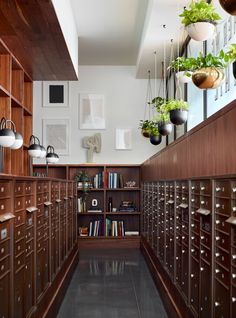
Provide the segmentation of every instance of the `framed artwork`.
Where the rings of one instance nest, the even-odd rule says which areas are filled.
[[[127,128],[116,128],[115,133],[115,149],[118,150],[131,150],[132,148],[132,133],[131,129]]]
[[[59,154],[60,155],[69,155],[69,119],[43,119],[43,143],[46,148],[49,144],[55,148],[55,152]]]
[[[79,102],[80,100],[79,123],[80,129],[104,129],[106,128],[105,121],[105,112],[104,95],[96,94],[80,94],[80,97]]]
[[[47,82],[43,82],[43,107],[68,107],[69,105],[68,90],[69,92],[69,84],[68,82],[58,81],[49,82],[45,81]]]

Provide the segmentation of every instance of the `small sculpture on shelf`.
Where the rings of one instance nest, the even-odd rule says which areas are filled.
[[[101,134],[99,133],[94,134],[96,135],[91,136],[87,136],[83,138],[83,147],[87,149],[87,163],[93,163],[93,154],[94,152],[99,153],[101,152]]]
[[[129,181],[124,183],[126,184],[125,188],[134,188],[136,186],[136,182],[134,181]]]

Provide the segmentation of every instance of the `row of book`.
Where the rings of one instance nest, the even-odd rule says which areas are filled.
[[[125,231],[124,228],[124,221],[112,221],[108,219],[106,219],[106,229],[105,229],[107,237],[112,236],[112,237],[125,236],[137,236],[139,235],[139,231]],[[91,221],[88,226],[83,226],[79,227],[79,235],[83,237],[89,237],[87,236],[94,237],[102,236],[104,235],[103,228],[103,223],[100,219],[95,221]]]
[[[114,220],[106,219],[106,236],[125,236],[124,221],[120,221]]]
[[[87,212],[87,209],[86,202],[82,197],[78,197],[78,213],[82,213]]]
[[[101,236],[103,235],[103,231],[102,222],[101,220],[96,220],[94,221],[90,221],[89,226],[88,236]]]
[[[108,175],[108,188],[113,189],[119,188],[123,188],[124,186],[123,176],[119,173],[113,172],[109,172]]]

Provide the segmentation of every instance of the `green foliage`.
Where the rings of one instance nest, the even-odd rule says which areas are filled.
[[[171,62],[169,67],[167,68],[176,72],[181,71],[193,71],[195,70],[196,59],[192,57],[188,58],[181,57],[177,57],[176,59]],[[189,74],[186,72],[186,76],[187,75]],[[190,75],[191,77],[191,74]]]
[[[145,130],[147,130],[149,127],[151,121],[149,120],[140,120],[140,123],[139,128]]]
[[[172,99],[168,101],[164,106],[166,110],[166,111],[170,112],[171,110],[175,110],[179,109],[184,110],[188,110],[189,108],[189,107],[188,103],[181,99],[179,100]]]
[[[210,53],[209,53],[205,56],[200,52],[199,56],[195,59],[195,65],[196,69],[199,69],[207,67],[225,68],[226,67],[225,58],[225,54],[222,49],[217,57],[215,56]]]
[[[201,0],[193,2],[189,5],[189,8],[184,10],[179,16],[183,18],[181,22],[186,26],[187,26],[192,23],[201,22],[205,22],[203,21],[209,22],[213,22],[217,21],[221,19],[220,15],[217,13],[215,7],[211,4],[207,3],[205,0]]]
[[[154,106],[159,113],[161,106],[164,102],[165,101],[164,98],[158,96],[158,97],[153,98],[152,102],[150,103],[153,104],[153,108]]]
[[[79,171],[75,174],[74,178],[77,182],[81,182],[82,184],[82,188],[81,188],[85,195],[88,193],[90,188],[91,184],[90,176],[85,172],[87,171]]]
[[[149,122],[149,126],[147,130],[149,134],[153,136],[157,136],[159,135],[158,128],[158,123],[155,121],[153,120]]]
[[[169,112],[163,109],[162,112],[155,116],[154,119],[155,121],[165,123],[170,123],[170,117]]]
[[[230,63],[236,61],[236,44],[231,44],[230,47],[230,49],[225,53],[224,58],[225,62]]]

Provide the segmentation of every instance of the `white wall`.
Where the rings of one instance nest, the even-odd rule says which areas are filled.
[[[165,137],[161,146],[154,146],[150,144],[149,140],[141,136],[140,130],[138,128],[139,120],[144,118],[144,109],[147,87],[147,80],[135,79],[135,67],[131,66],[81,66],[79,69],[79,81],[74,81],[69,83],[69,108],[52,108],[42,107],[42,82],[34,82],[34,132],[42,141],[42,118],[48,118],[52,119],[61,118],[66,118],[70,119],[70,156],[60,156],[60,163],[86,163],[86,149],[82,148],[81,143],[83,136],[87,136],[92,135],[97,132],[101,132],[102,138],[102,149],[100,154],[94,154],[94,161],[97,163],[141,163],[155,153],[165,145]],[[78,122],[79,114],[79,93],[91,93],[104,94],[105,98],[106,114],[106,130],[80,130]],[[132,128],[132,150],[115,150],[115,128]]]

